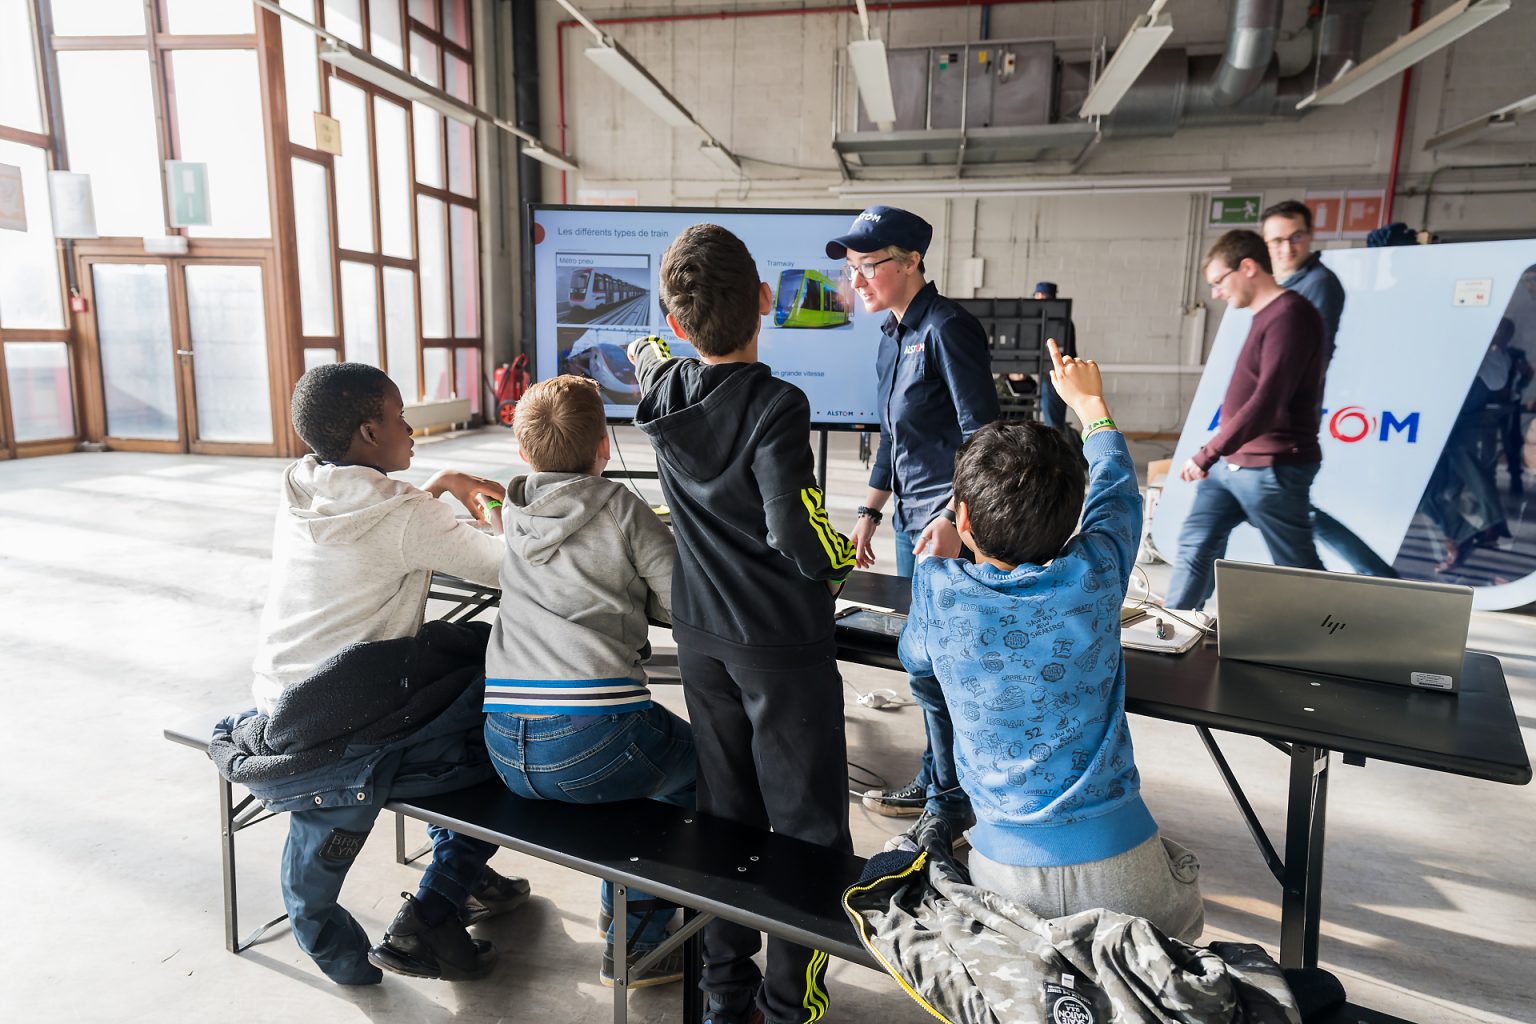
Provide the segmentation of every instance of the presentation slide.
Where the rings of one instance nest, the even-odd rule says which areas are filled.
[[[859,211],[821,211],[535,206],[532,212],[532,257],[536,329],[535,367],[537,380],[572,372],[598,381],[611,419],[632,419],[640,391],[625,349],[634,338],[655,334],[667,339],[675,356],[696,354],[668,329],[658,299],[661,256],[674,237],[690,225],[715,222],[739,236],[754,256],[760,277],[773,289],[772,308],[761,324],[758,358],[807,394],[816,427],[871,430],[878,427],[875,361],[885,314],[868,315],[841,272],[842,262],[825,257],[825,242],[845,231]]]

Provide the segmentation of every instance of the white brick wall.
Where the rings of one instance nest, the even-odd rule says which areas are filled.
[[[580,28],[565,31],[566,145],[583,168],[566,183],[571,202],[578,188],[632,189],[646,205],[848,207],[827,190],[840,179],[831,143],[837,50],[859,31],[852,14],[626,24],[607,28],[733,152],[802,169],[750,164],[750,182],[734,182],[698,154],[695,133],[670,129],[581,56],[592,37]],[[1200,257],[1216,235],[1192,224],[1187,195],[910,200],[906,205],[936,226],[929,274],[943,286],[948,268],[973,255],[986,261],[981,297],[1025,294],[1036,280],[1054,280],[1073,298],[1081,348],[1106,362],[1166,365],[1170,371],[1128,373],[1110,380],[1118,418],[1130,430],[1177,429],[1197,377],[1172,369],[1186,361],[1184,303],[1208,299],[1198,275]],[[1236,189],[1262,191],[1270,202],[1316,188],[1382,188],[1390,168],[1399,90],[1397,79],[1341,107],[1324,108],[1299,121],[1181,131],[1172,138],[1105,141],[1083,171],[1092,174],[1230,174]],[[1536,126],[1523,127],[1496,146],[1472,146],[1438,155],[1421,150],[1430,134],[1536,91],[1529,52],[1536,35],[1536,2],[1525,2],[1416,69],[1400,186],[1395,215],[1418,227],[1426,216],[1422,187],[1439,165],[1536,159]],[[1115,44],[1145,4],[1065,0],[990,7],[991,38],[1052,38],[1074,60],[1099,36]],[[1466,174],[1442,175],[1426,215],[1436,230],[1536,228],[1536,193],[1508,193],[1523,186],[1520,171],[1489,171],[1477,186],[1506,194],[1469,195]],[[872,24],[894,46],[979,39],[980,8],[885,12],[872,8]],[[1221,50],[1228,5],[1220,0],[1183,0],[1171,9],[1176,30],[1170,44],[1212,54]],[[547,137],[559,130],[554,24],[566,13],[551,2],[542,11],[543,121]],[[579,4],[593,18],[716,11],[733,5],[682,0],[663,7],[618,0]],[[1371,54],[1407,30],[1408,4],[1379,0],[1366,25],[1365,52]],[[1307,60],[1307,36],[1280,49],[1288,71]],[[1284,29],[1299,29],[1305,4],[1287,3]],[[561,176],[549,173],[544,195],[558,202]],[[1220,307],[1207,318],[1207,337],[1215,336]],[[734,5],[735,10],[782,6],[770,1]],[[1424,18],[1444,8],[1446,0],[1430,0]]]

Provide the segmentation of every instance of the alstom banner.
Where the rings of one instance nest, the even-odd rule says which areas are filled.
[[[1322,256],[1346,289],[1347,300],[1327,377],[1321,431],[1323,465],[1312,490],[1313,506],[1341,523],[1396,572],[1407,578],[1468,584],[1476,588],[1475,608],[1511,608],[1536,601],[1536,512],[1520,492],[1520,440],[1532,417],[1520,408],[1536,391],[1522,391],[1520,340],[1536,336],[1536,239],[1504,242],[1329,251]],[[1245,310],[1226,311],[1173,458],[1173,471],[1156,511],[1152,537],[1165,558],[1176,559],[1180,531],[1197,486],[1177,479],[1178,468],[1213,435],[1220,421],[1220,405],[1252,319]],[[1267,563],[1270,555],[1257,531],[1245,525],[1232,534],[1227,557]],[[1351,565],[1334,549],[1319,543],[1319,553],[1330,570],[1351,571]],[[1211,473],[1229,471],[1220,462]]]

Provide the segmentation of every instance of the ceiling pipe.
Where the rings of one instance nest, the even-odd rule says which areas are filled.
[[[1210,98],[1215,105],[1225,107],[1232,106],[1254,91],[1264,79],[1274,58],[1283,7],[1281,0],[1239,0],[1231,6],[1225,50],[1211,80]]]
[[[1314,38],[1313,57],[1308,67],[1295,74],[1281,78],[1271,49],[1257,78],[1242,96],[1232,96],[1232,84],[1239,80],[1223,69],[1252,61],[1253,57],[1232,58],[1232,44],[1245,45],[1238,37],[1229,38],[1229,50],[1221,56],[1192,56],[1178,47],[1160,52],[1113,112],[1100,123],[1105,137],[1121,138],[1170,136],[1181,127],[1206,127],[1256,123],[1275,119],[1296,120],[1306,112],[1296,110],[1297,102],[1354,65],[1360,57],[1363,23],[1372,6],[1370,0],[1330,0],[1326,11],[1313,25]],[[1087,63],[1065,64],[1061,105],[1062,111],[1076,111],[1086,93],[1089,75]]]

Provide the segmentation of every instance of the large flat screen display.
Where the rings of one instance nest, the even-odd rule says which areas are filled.
[[[741,238],[755,258],[759,275],[772,288],[772,310],[761,323],[759,357],[779,377],[799,386],[810,402],[813,424],[820,428],[875,429],[878,425],[875,360],[885,314],[867,314],[841,272],[843,262],[825,256],[825,242],[845,232],[859,211],[813,211],[543,206],[532,206],[531,251],[536,328],[536,377],[541,380],[567,372],[589,377],[600,383],[610,419],[630,420],[639,401],[638,384],[625,352],[632,339],[654,333],[668,340],[674,354],[695,354],[668,329],[657,295],[661,255],[680,231],[694,224],[715,222]]]

